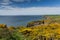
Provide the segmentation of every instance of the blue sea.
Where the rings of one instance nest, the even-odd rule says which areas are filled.
[[[26,16],[20,15],[22,16],[0,16],[0,24],[6,24],[8,26],[26,26],[28,22],[39,20],[43,19],[43,16],[41,15],[24,15]]]

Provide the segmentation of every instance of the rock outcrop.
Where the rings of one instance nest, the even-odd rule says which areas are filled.
[[[44,20],[42,21],[33,21],[28,23],[27,26],[28,27],[32,27],[32,26],[44,24]]]

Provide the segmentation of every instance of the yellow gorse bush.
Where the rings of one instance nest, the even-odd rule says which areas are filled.
[[[19,32],[23,32],[22,33],[26,31],[26,30],[32,33],[29,33],[29,37],[33,39],[41,35],[44,36],[46,36],[48,38],[55,35],[57,36],[55,37],[60,37],[60,36],[56,35],[58,34],[60,34],[60,24],[58,23],[52,23],[50,24],[46,25],[48,24],[39,25],[27,28],[20,30],[19,31]],[[27,33],[28,33],[28,32],[27,31]]]
[[[29,28],[25,28],[20,30],[19,31],[19,32],[23,32],[27,30],[27,31],[31,31],[33,30]]]
[[[6,24],[0,24],[0,28],[6,28],[7,27]]]

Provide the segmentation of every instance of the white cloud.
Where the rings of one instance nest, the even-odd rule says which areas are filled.
[[[20,2],[24,2],[26,0],[14,0],[12,1]]]
[[[22,2],[22,3],[26,1],[29,2],[33,1],[31,0],[1,0],[1,4],[0,2],[1,5],[6,5],[4,6],[11,4],[13,4],[13,1],[18,2]],[[32,0],[35,1],[41,1],[39,0]]]
[[[12,1],[18,2],[22,2],[27,1],[28,2],[33,1],[31,0],[12,0]],[[7,0],[3,0],[4,4],[5,3],[11,2],[11,0]],[[41,0],[32,0],[34,1],[39,1]]]
[[[3,0],[4,3],[11,1],[9,0]]]
[[[60,7],[37,7],[25,8],[17,8],[7,7],[10,9],[1,9],[0,11],[0,15],[49,15],[58,14],[59,16],[60,12]]]
[[[2,0],[0,4],[5,6],[11,4],[9,3],[13,3],[9,1],[11,0]]]

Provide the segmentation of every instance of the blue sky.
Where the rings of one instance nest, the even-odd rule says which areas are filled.
[[[60,4],[60,0],[0,0],[0,4],[3,5],[7,6],[5,5],[9,6],[8,5],[10,6],[19,7],[53,7],[58,6],[59,8]]]
[[[19,7],[57,7],[55,6],[59,7],[60,5],[60,0],[41,0],[39,1],[35,0],[31,0],[33,1],[28,2],[30,1],[26,2],[13,2],[13,5]]]
[[[0,0],[0,15],[52,15],[50,14],[55,15],[53,14],[57,15],[55,14],[60,14],[60,0]]]

